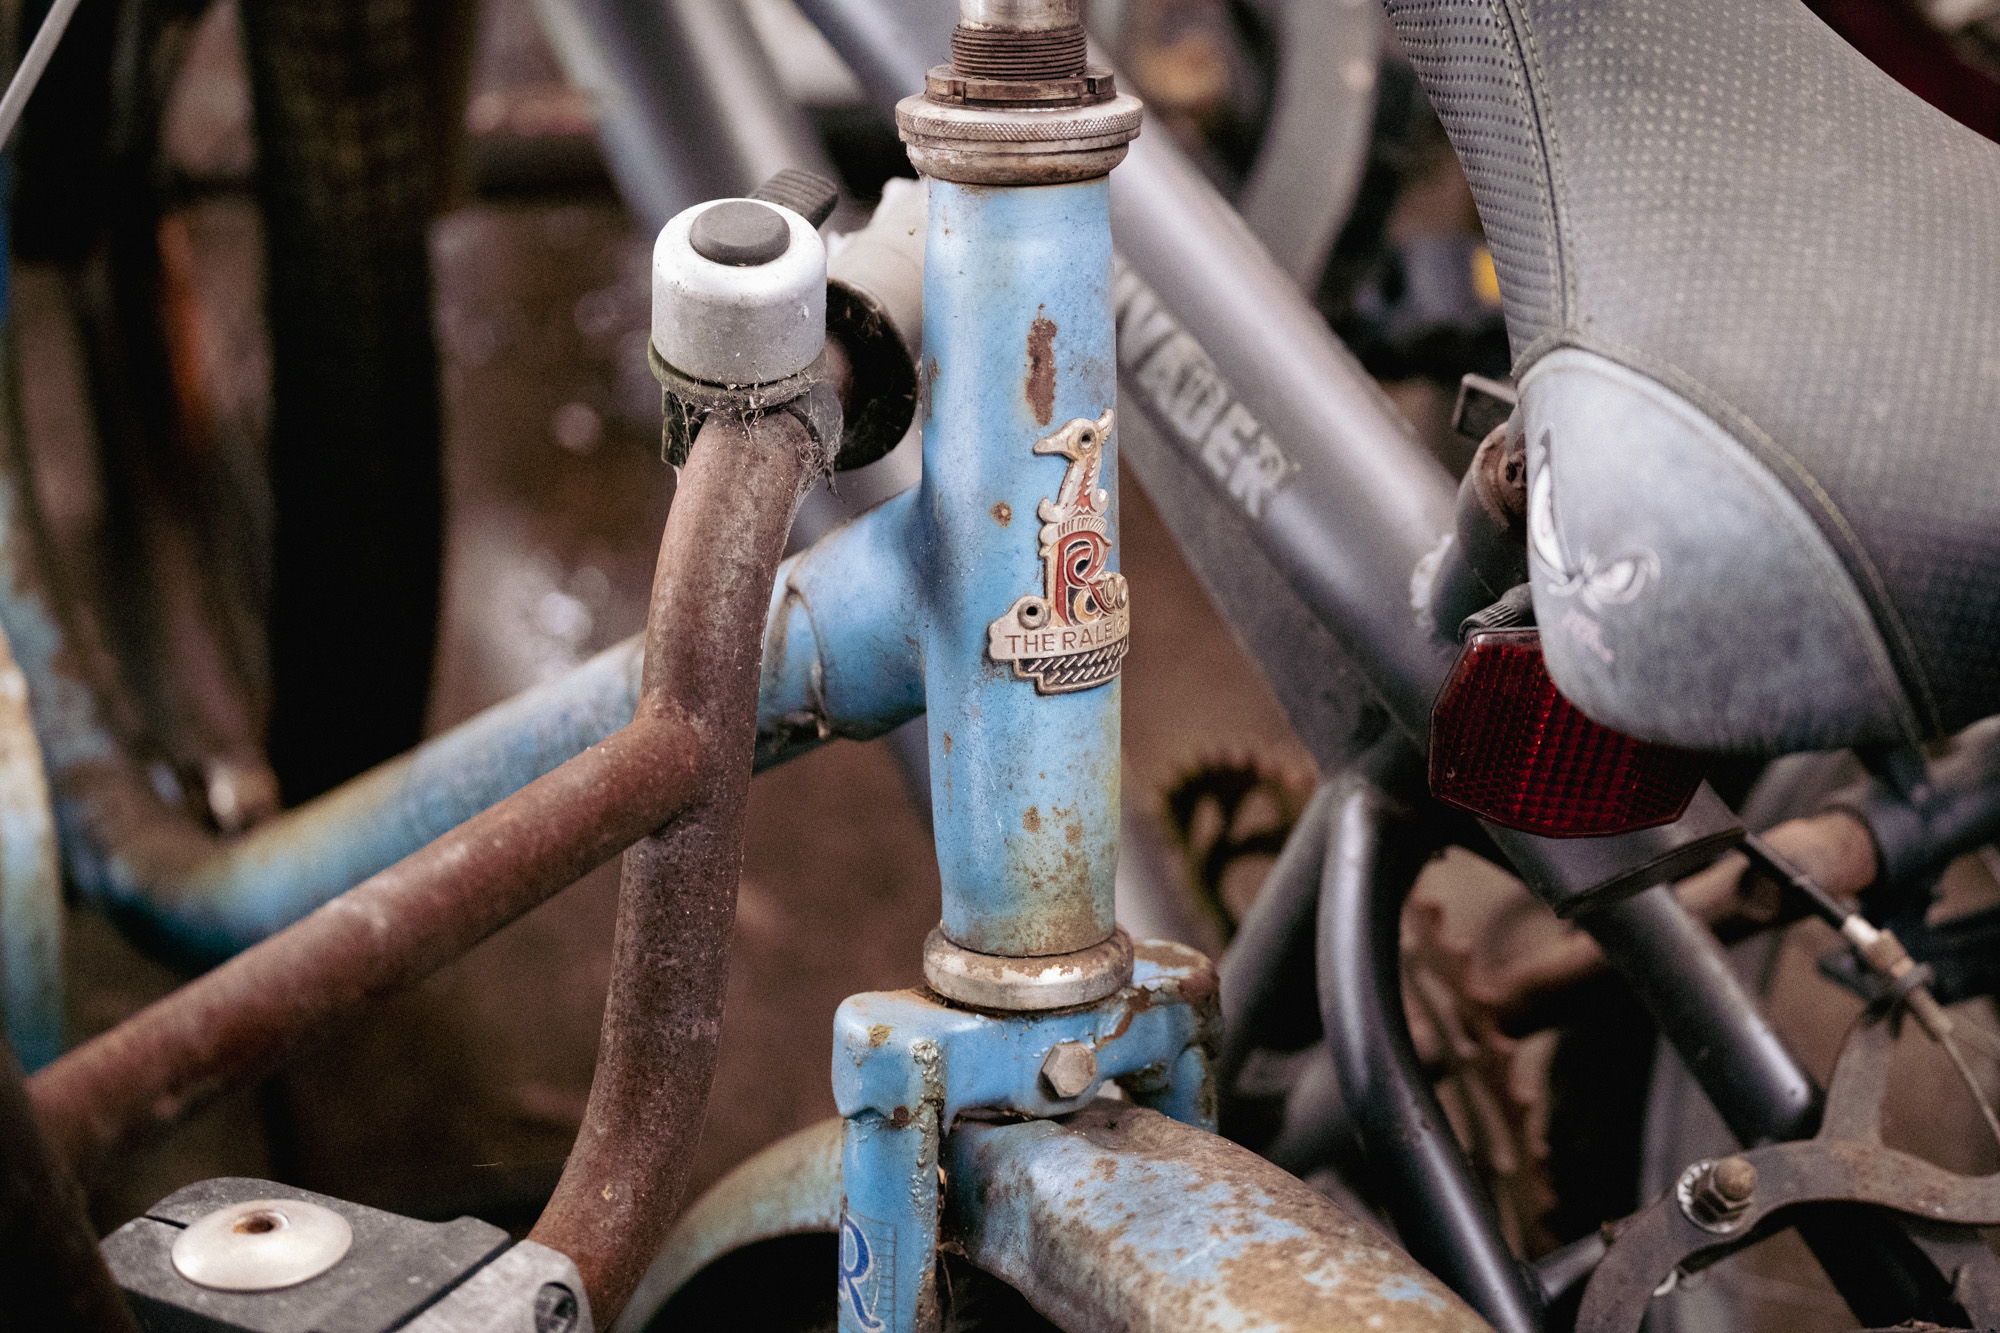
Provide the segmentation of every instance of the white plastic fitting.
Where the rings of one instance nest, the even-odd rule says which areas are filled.
[[[836,239],[829,260],[829,281],[856,293],[870,308],[890,322],[914,359],[921,351],[923,268],[927,231],[927,188],[924,180],[893,177],[884,183],[880,202],[865,227]]]
[[[696,219],[714,207],[744,201],[715,200],[688,208],[665,224],[653,250],[651,339],[660,358],[686,376],[722,385],[764,384],[800,373],[820,355],[825,341],[826,253],[819,235],[805,218],[779,205],[748,201],[779,215],[787,225],[790,239],[783,252],[763,263],[719,263],[698,253],[689,237]]]

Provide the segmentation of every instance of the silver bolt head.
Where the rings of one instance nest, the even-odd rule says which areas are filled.
[[[1080,1096],[1096,1082],[1098,1075],[1097,1059],[1091,1048],[1077,1041],[1065,1040],[1055,1044],[1045,1058],[1041,1071],[1043,1079],[1056,1099],[1067,1100]]]
[[[230,1205],[198,1218],[176,1238],[170,1252],[174,1268],[189,1281],[217,1290],[262,1291],[294,1286],[328,1271],[344,1257],[352,1245],[352,1230],[346,1218],[322,1205],[295,1199],[259,1199]]]

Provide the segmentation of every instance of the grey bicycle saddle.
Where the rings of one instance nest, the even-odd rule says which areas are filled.
[[[1497,268],[1516,365],[1529,460],[1531,581],[1547,664],[1560,689],[1590,716],[1634,735],[1696,748],[1772,752],[1922,738],[2000,711],[2000,148],[1941,116],[1879,72],[1794,0],[1389,0],[1388,11],[1467,172]]]

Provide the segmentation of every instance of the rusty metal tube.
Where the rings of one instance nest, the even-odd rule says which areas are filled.
[[[24,1087],[20,1066],[6,1043],[0,1043],[0,1282],[10,1327],[103,1330],[107,1333],[137,1333],[138,1324],[104,1262],[75,1181],[42,1134]]]
[[[661,551],[649,621],[639,716],[683,719],[699,739],[692,795],[684,818],[631,846],[625,857],[604,1027],[584,1122],[555,1193],[530,1238],[570,1255],[582,1274],[595,1316],[607,1325],[623,1307],[678,1214],[717,1056],[753,748],[765,612],[798,495],[811,476],[814,449],[797,418],[777,412],[747,424],[718,414],[702,429],[684,469]]]
[[[1064,1328],[1160,1333],[1214,1333],[1243,1328],[1380,1329],[1409,1333],[1471,1333],[1488,1328],[1471,1309],[1374,1228],[1250,1151],[1130,1103],[1101,1099],[1063,1118],[1022,1122],[962,1120],[944,1147],[947,1236],[972,1263],[1008,1282]],[[676,1292],[716,1260],[765,1240],[814,1232],[827,1233],[829,1260],[837,1242],[843,1185],[842,1120],[828,1120],[795,1133],[740,1164],[687,1211],[612,1333],[631,1333],[659,1323]]]
[[[1472,1308],[1375,1229],[1247,1149],[1130,1104],[1100,1100],[1061,1119],[1010,1123],[963,1122],[947,1143],[943,1165],[948,1189],[944,1229],[973,1263],[1013,1285],[1038,1310],[1066,1329],[1117,1329],[1137,1333],[1218,1333],[1242,1329],[1378,1329],[1409,1333],[1480,1333],[1488,1328]]]
[[[365,1002],[415,983],[557,892],[684,807],[692,790],[694,734],[680,720],[656,710],[270,939],[209,972],[48,1066],[29,1081],[31,1095],[53,1139],[81,1176],[115,1149],[165,1127],[224,1089],[271,1068],[306,1037]]]

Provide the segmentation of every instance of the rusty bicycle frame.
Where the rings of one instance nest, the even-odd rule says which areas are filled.
[[[535,1236],[575,1258],[601,1312],[622,1307],[674,1218],[712,1062],[749,771],[833,737],[877,735],[891,719],[822,713],[812,728],[758,713],[754,703],[774,572],[810,465],[795,421],[779,414],[748,428],[716,417],[698,438],[667,525],[646,633],[554,685],[515,700],[246,838],[220,844],[167,812],[82,698],[17,484],[11,480],[0,613],[32,703],[69,872],[83,890],[146,920],[194,956],[235,956],[174,996],[32,1075],[0,1114],[11,1135],[5,1187],[47,1201],[41,1253],[108,1322],[119,1303],[63,1182],[261,1070],[345,1012],[421,977],[624,848],[615,969],[604,1044],[579,1147]],[[1227,204],[1160,136],[1141,137],[1111,188],[1124,449],[1326,772],[1342,775],[1302,832],[1344,855],[1301,854],[1305,879],[1338,862],[1314,891],[1276,892],[1246,933],[1268,933],[1270,949],[1242,950],[1225,1069],[1273,996],[1300,937],[1330,939],[1319,994],[1341,1081],[1410,1252],[1500,1329],[1540,1328],[1545,1291],[1515,1263],[1410,1047],[1395,983],[1393,926],[1411,871],[1437,836],[1408,822],[1409,768],[1455,645],[1410,608],[1410,575],[1452,525],[1452,483]],[[1711,794],[1675,826],[1583,845],[1489,833],[1544,900],[1573,909],[1646,1002],[1745,1141],[1805,1137],[1821,1098],[1682,902],[1660,885],[1715,858],[1740,832]],[[729,126],[731,180],[706,192],[740,193],[775,165],[819,165],[769,81],[707,79],[710,119],[631,96],[607,124],[608,156],[632,198],[680,205],[701,186],[661,168],[664,136]],[[882,103],[921,86],[949,13],[895,0],[807,0],[806,9]],[[590,0],[546,0],[571,60],[638,84],[657,61],[699,64],[700,43],[681,32],[633,33],[629,14]],[[1003,1257],[1012,1236],[993,1233],[992,1264],[1025,1282],[1032,1266]]]

